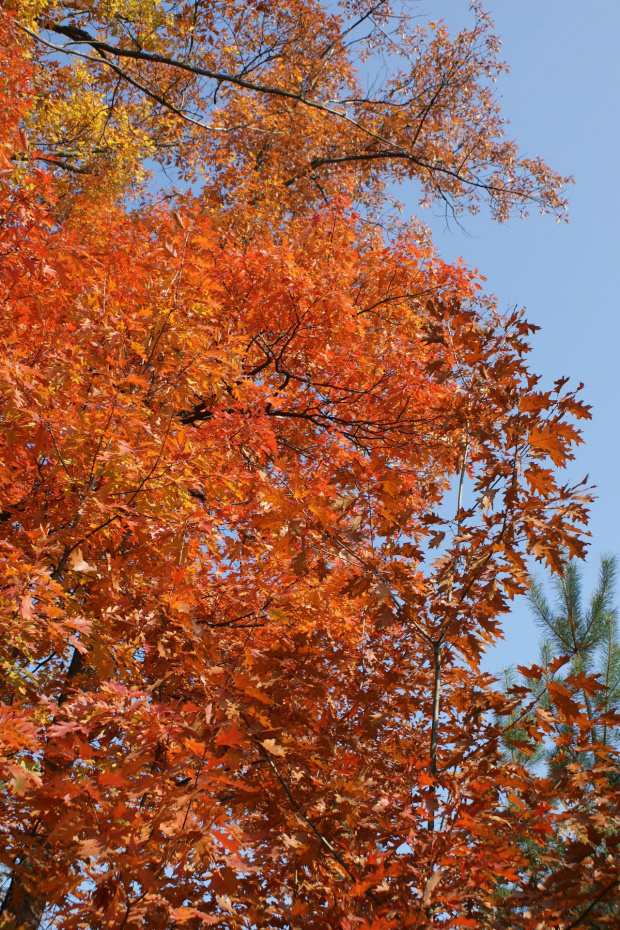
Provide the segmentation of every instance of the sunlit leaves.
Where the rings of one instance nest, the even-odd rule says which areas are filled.
[[[481,197],[488,199],[493,214],[500,219],[534,205],[561,215],[566,207],[563,192],[566,181],[538,159],[522,158],[515,144],[508,139],[492,85],[504,68],[492,25],[478,4],[473,4],[468,27],[452,37],[442,23],[423,24],[417,12],[385,2],[331,8],[305,0],[282,3],[240,3],[222,0],[207,5],[177,0],[170,5],[149,0],[120,4],[97,1],[71,11],[56,1],[13,0],[14,9],[27,47],[37,61],[35,101],[28,119],[33,144],[20,157],[40,161],[55,169],[65,197],[78,188],[91,194],[136,189],[151,163],[202,188],[209,203],[237,211],[236,224],[277,223],[289,210],[297,211],[346,191],[367,209],[379,209],[390,179],[414,179],[421,185],[424,204],[435,202],[449,210],[475,209]]]
[[[514,149],[498,147],[499,117],[482,83],[496,72],[496,42],[481,12],[474,30],[450,41],[445,30],[403,27],[401,51],[410,69],[376,100],[360,99],[340,21],[317,4],[162,5],[135,0],[67,11],[61,4],[17,4],[21,25],[43,36],[87,42],[78,29],[139,53],[111,72],[96,44],[76,68],[61,64],[3,16],[2,146],[0,272],[2,547],[0,773],[4,780],[2,865],[11,879],[4,912],[64,928],[99,927],[335,927],[505,926],[505,893],[529,868],[528,844],[543,845],[560,820],[576,842],[593,844],[605,804],[597,802],[583,830],[557,812],[557,788],[522,764],[555,729],[574,726],[592,754],[580,692],[596,689],[590,678],[549,683],[549,706],[529,708],[527,686],[503,695],[479,669],[480,652],[497,638],[509,601],[528,586],[528,553],[560,572],[567,552],[581,552],[588,490],[561,485],[558,472],[580,439],[573,422],[589,412],[563,380],[546,392],[525,364],[531,327],[520,314],[502,317],[467,267],[442,263],[418,227],[383,230],[368,221],[386,176],[370,134],[381,129],[396,145],[420,146],[401,173],[426,178],[429,194],[466,199],[478,167],[498,216],[534,192],[549,209],[560,207],[554,179],[538,162],[512,174]],[[129,210],[124,198],[151,152],[195,178],[203,164],[207,175],[202,192]],[[141,54],[184,56],[271,84],[260,93],[222,77],[216,87]],[[481,112],[490,125],[465,179],[442,180],[421,161],[445,168],[480,125]],[[388,5],[375,11],[367,50],[385,51]],[[228,131],[220,135],[190,131],[169,103]],[[323,107],[346,92],[362,128]],[[528,901],[534,921],[555,917],[556,898]],[[581,797],[583,771],[566,767],[567,802]],[[486,183],[498,172],[519,189],[498,199]],[[507,763],[501,752],[504,718],[521,755]],[[592,889],[579,885],[573,903],[588,905]],[[165,93],[163,105],[127,78]],[[418,116],[403,123],[403,93]],[[612,762],[600,749],[596,778]],[[529,927],[518,904],[509,920]],[[48,156],[66,163],[45,174]]]

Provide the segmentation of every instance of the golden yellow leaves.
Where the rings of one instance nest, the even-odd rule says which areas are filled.
[[[182,1],[173,10],[155,0],[109,0],[80,10],[79,20],[68,19],[62,6],[17,0],[19,22],[30,31],[41,91],[31,121],[37,157],[58,165],[58,176],[73,173],[72,182],[117,195],[144,179],[145,164],[150,158],[185,182],[203,177],[205,200],[239,212],[229,220],[240,228],[250,222],[275,226],[288,214],[346,193],[368,208],[376,209],[390,179],[417,178],[428,202],[443,198],[456,209],[475,207],[480,196],[486,195],[498,220],[535,202],[545,210],[563,213],[562,179],[537,159],[520,159],[515,145],[504,138],[504,126],[488,80],[503,67],[497,58],[497,41],[488,20],[480,11],[473,26],[453,39],[445,28],[412,27],[404,10],[396,19],[402,67],[369,93],[358,76],[360,62],[394,52],[391,38],[378,22],[362,17],[350,36],[340,20],[318,4],[239,4],[223,0],[205,7]],[[79,89],[92,120],[84,119]],[[68,63],[58,67],[58,55]]]

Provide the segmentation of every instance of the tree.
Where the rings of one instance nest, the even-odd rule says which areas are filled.
[[[75,5],[55,0],[11,0],[18,26],[38,64],[34,79],[33,104],[26,122],[32,137],[32,153],[16,152],[18,158],[38,159],[66,177],[65,190],[123,190],[143,177],[145,159],[177,173],[184,182],[198,182],[218,210],[251,207],[252,222],[275,223],[289,212],[324,203],[343,191],[365,203],[384,207],[385,184],[415,178],[428,202],[439,202],[454,210],[475,207],[481,195],[487,196],[494,215],[503,220],[514,207],[525,212],[530,205],[561,214],[566,206],[562,193],[566,181],[537,160],[520,157],[515,144],[505,138],[503,121],[490,87],[504,67],[492,26],[477,2],[472,4],[475,24],[452,39],[441,22],[423,26],[405,4],[344,2],[337,12],[312,0],[201,3],[194,0],[97,2]]]
[[[556,598],[555,610],[549,605],[541,583],[535,580],[531,584],[530,600],[536,619],[545,637],[541,645],[541,657],[544,664],[549,665],[553,655],[565,655],[570,663],[568,672],[557,678],[565,683],[567,676],[598,676],[602,686],[595,696],[582,689],[581,696],[590,716],[594,717],[595,710],[607,710],[616,706],[620,698],[620,646],[618,642],[617,610],[614,604],[617,564],[614,556],[606,556],[601,559],[599,581],[586,609],[583,604],[582,582],[580,568],[574,561],[567,564],[563,573],[555,579],[554,585]],[[618,733],[604,731],[600,736],[605,744],[617,741]]]
[[[412,67],[371,99],[360,98],[351,68],[348,25],[317,4],[200,5],[21,4],[2,14],[3,73],[1,279],[2,513],[2,779],[3,927],[115,927],[316,927],[533,926],[561,911],[564,893],[505,897],[527,874],[529,860],[520,837],[546,838],[559,817],[549,781],[502,757],[500,716],[521,699],[500,693],[478,667],[481,649],[495,638],[510,599],[527,588],[527,552],[559,571],[565,551],[580,556],[588,496],[585,488],[562,485],[559,474],[580,436],[573,422],[589,412],[563,378],[547,391],[525,365],[531,327],[520,313],[502,318],[465,265],[445,266],[418,228],[375,223],[382,185],[405,169],[454,205],[483,191],[501,218],[515,201],[559,208],[558,178],[537,162],[522,162],[504,141],[485,76],[494,72],[496,42],[484,17],[453,42],[441,26],[401,38]],[[208,164],[203,189],[129,202],[149,154],[194,177],[201,158]],[[372,30],[363,48],[384,51],[388,6],[349,11]],[[571,890],[571,908],[593,908],[615,865]],[[67,37],[85,58],[72,68],[47,51],[50,35]],[[212,68],[216,86],[210,99],[200,74]],[[187,117],[225,131],[211,136]]]
[[[584,601],[580,568],[574,560],[567,562],[562,573],[554,577],[555,604],[550,605],[541,582],[532,578],[529,599],[535,618],[543,633],[540,667],[520,670],[531,699],[526,721],[520,714],[512,716],[506,738],[509,755],[538,766],[544,763],[564,814],[543,848],[530,845],[531,865],[530,883],[572,887],[577,884],[600,888],[585,918],[614,920],[619,906],[615,872],[601,884],[601,873],[616,861],[619,837],[617,756],[613,750],[618,742],[617,710],[620,697],[620,651],[615,603],[616,559],[607,555],[601,559],[599,581],[586,607]],[[535,715],[547,722],[547,740],[533,754],[529,729]],[[580,908],[571,915],[579,926]]]

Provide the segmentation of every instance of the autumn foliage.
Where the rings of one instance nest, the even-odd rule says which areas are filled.
[[[0,231],[2,662],[0,733],[2,928],[374,928],[557,928],[615,925],[607,903],[618,882],[620,831],[616,752],[599,737],[619,719],[607,704],[594,717],[580,696],[603,687],[597,679],[556,682],[548,668],[532,668],[528,681],[548,681],[548,708],[541,710],[524,684],[505,691],[478,667],[481,651],[501,634],[501,617],[528,582],[527,554],[561,572],[567,555],[581,556],[588,494],[560,477],[579,435],[575,421],[589,413],[564,378],[546,390],[526,367],[530,326],[521,314],[501,317],[468,267],[442,263],[421,227],[379,218],[385,184],[408,175],[455,211],[484,195],[501,220],[516,206],[562,210],[562,179],[506,142],[488,80],[500,67],[492,28],[476,5],[474,27],[452,40],[440,24],[425,31],[402,20],[398,54],[409,62],[369,97],[353,67],[355,18],[365,39],[365,67],[394,40],[388,4],[345,4],[339,15],[316,3],[132,3],[12,3],[1,15]],[[143,185],[154,161],[177,172],[177,193],[162,197]],[[555,742],[561,766],[543,775],[523,760],[542,741]],[[520,753],[508,751],[516,727]]]

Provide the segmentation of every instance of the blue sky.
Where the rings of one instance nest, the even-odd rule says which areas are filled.
[[[618,285],[620,262],[620,4],[607,0],[594,0],[587,4],[569,0],[488,0],[485,4],[503,41],[503,56],[512,69],[497,82],[505,116],[511,121],[508,131],[526,155],[540,155],[557,171],[575,176],[570,192],[570,224],[556,224],[553,218],[536,215],[499,226],[482,211],[479,217],[464,217],[465,232],[424,210],[421,215],[433,230],[435,242],[443,258],[451,261],[461,256],[487,278],[487,289],[497,296],[500,309],[525,306],[529,320],[543,328],[535,337],[531,365],[548,384],[564,374],[585,384],[584,398],[593,406],[593,420],[588,424],[570,476],[579,479],[587,474],[597,486],[598,499],[591,512],[592,545],[584,574],[588,588],[594,582],[601,553],[620,553],[620,467],[619,371],[620,331]],[[527,604],[520,600],[505,623],[506,641],[489,654],[484,665],[494,670],[502,665],[537,661],[539,635],[530,618]],[[442,15],[450,27],[468,21],[466,0],[428,0],[419,7],[433,16]],[[412,212],[420,212],[403,187],[398,194]]]

